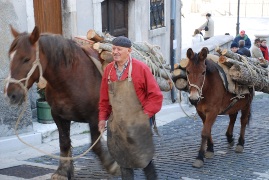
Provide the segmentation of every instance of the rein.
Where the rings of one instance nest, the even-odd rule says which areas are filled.
[[[56,159],[63,160],[74,160],[82,157],[90,151],[96,144],[100,139],[102,136],[104,131],[102,131],[97,139],[92,145],[92,146],[88,148],[85,152],[77,156],[73,157],[65,157],[57,156],[47,152],[35,147],[21,139],[19,136],[17,129],[18,129],[18,126],[26,110],[27,105],[27,101],[28,97],[27,90],[28,81],[31,76],[38,66],[40,74],[39,77],[39,78],[43,78],[42,66],[40,62],[39,53],[39,45],[37,42],[36,59],[33,63],[32,67],[28,73],[26,77],[19,80],[15,79],[10,76],[5,80],[5,83],[12,83],[20,85],[20,87],[24,90],[25,96],[25,102],[17,120],[15,126],[15,133],[18,139],[24,144],[38,151],[39,152],[49,156]],[[23,85],[22,81],[25,81],[25,85]]]

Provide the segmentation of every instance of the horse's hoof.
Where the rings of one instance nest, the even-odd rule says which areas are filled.
[[[229,145],[228,143],[229,147],[233,147],[234,145],[234,141],[230,142]]]
[[[242,153],[244,149],[245,148],[241,145],[237,145],[235,151],[237,153]]]
[[[68,180],[68,178],[64,176],[54,173],[51,177],[51,180]],[[71,179],[73,179],[72,177]]]
[[[117,162],[115,162],[109,167],[108,171],[109,173],[116,176],[120,176],[121,174],[120,167]]]
[[[205,158],[210,159],[212,159],[214,156],[214,152],[207,151],[206,153],[205,151]]]
[[[201,168],[203,166],[204,162],[202,160],[198,159],[196,159],[192,166],[196,168]]]

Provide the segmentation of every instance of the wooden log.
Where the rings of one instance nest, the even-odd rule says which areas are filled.
[[[188,66],[189,59],[188,58],[184,58],[180,60],[182,61],[179,62],[179,64],[181,68],[182,69],[186,69],[187,64]]]
[[[222,56],[219,58],[219,62],[225,65],[230,68],[231,67],[234,65],[242,66],[250,69],[254,69],[256,72],[265,76],[268,76],[268,70],[265,69],[261,67],[258,67],[250,63],[247,64],[233,59],[225,57],[226,56]]]
[[[240,59],[239,54],[238,54],[226,49],[222,50],[221,56],[222,55],[223,55],[229,58],[234,59],[238,61],[240,61]]]
[[[216,63],[218,63],[219,57],[219,56],[212,54],[207,54],[207,59],[209,59],[215,62]]]
[[[159,46],[155,46],[150,44],[146,42],[133,42],[132,44],[132,48],[133,48],[139,51],[144,52],[148,54],[151,54],[160,60],[161,63],[164,64],[166,63],[160,50],[160,47]]]
[[[110,62],[104,61],[102,64],[102,70],[104,71],[106,67],[109,63]]]
[[[250,87],[254,87],[256,91],[260,91],[265,93],[269,93],[269,81],[268,77],[263,76],[262,74],[258,73],[254,70],[252,71],[250,70],[246,67],[237,65],[233,65],[229,70],[229,74],[233,80],[239,83],[240,84],[247,85]]]
[[[102,51],[100,54],[100,58],[104,60],[109,63],[113,61],[113,57],[112,52],[108,51]]]
[[[155,77],[156,80],[159,86],[161,91],[165,91],[166,92],[171,90],[172,88],[170,81],[165,79],[161,77]]]
[[[188,83],[186,79],[180,78],[176,80],[175,87],[179,90],[181,90],[186,91],[187,89],[187,87]]]
[[[172,73],[172,79],[175,83],[177,79],[181,78],[186,79],[187,78],[186,73],[186,71],[181,69],[175,69]]]
[[[104,36],[101,34],[100,33],[98,34],[95,30],[91,29],[87,32],[87,39],[92,40],[96,42],[100,42],[104,41]]]
[[[75,36],[73,39],[74,41],[80,45],[87,45],[94,46],[92,45],[96,42],[92,40],[88,40],[85,36]]]
[[[112,44],[106,43],[102,43],[98,42],[93,44],[93,49],[97,50],[100,54],[102,50],[108,51],[112,52]]]
[[[219,55],[222,55],[222,51],[218,45],[215,49],[215,52],[219,53]]]

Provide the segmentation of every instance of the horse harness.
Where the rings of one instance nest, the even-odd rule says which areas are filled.
[[[231,109],[240,99],[245,98],[245,96],[243,95],[237,95],[230,100],[232,100],[230,104],[219,114],[222,115],[223,115]],[[223,81],[226,92],[228,92],[228,82],[227,77],[223,69],[216,63],[216,67],[218,70],[220,76]],[[188,76],[187,74],[187,79],[189,86],[194,87],[198,90],[199,95],[199,99],[203,99],[204,97],[202,95],[202,90],[204,85],[205,79],[206,74],[205,73],[204,78],[201,88],[198,86],[194,84],[190,83]]]
[[[7,82],[5,83],[13,83],[18,84],[20,85],[23,90],[24,88],[25,93],[27,93],[27,89],[28,81],[29,79],[36,69],[38,66],[39,72],[39,79],[42,79],[43,77],[43,73],[42,66],[40,62],[39,51],[39,44],[37,41],[36,45],[37,43],[36,52],[36,58],[34,62],[31,64],[33,64],[32,67],[28,73],[26,77],[19,80],[12,78],[11,78],[10,74],[9,77],[7,77],[5,81]],[[25,81],[25,83],[23,86],[22,81]]]

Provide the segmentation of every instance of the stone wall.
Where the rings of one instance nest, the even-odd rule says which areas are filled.
[[[19,113],[23,108],[15,106],[10,106],[5,97],[4,96],[3,91],[5,83],[5,79],[8,75],[9,71],[9,62],[8,53],[9,47],[13,39],[11,35],[9,24],[10,24],[17,29],[20,29],[22,32],[27,30],[26,1],[6,0],[0,2],[1,9],[0,14],[1,19],[0,20],[0,38],[1,36],[0,46],[0,93],[0,137],[11,136],[9,135],[14,135],[14,127],[19,115]],[[28,100],[26,111],[19,125],[18,132],[23,133],[29,132],[33,130],[32,125],[32,117],[31,113],[30,104]]]

